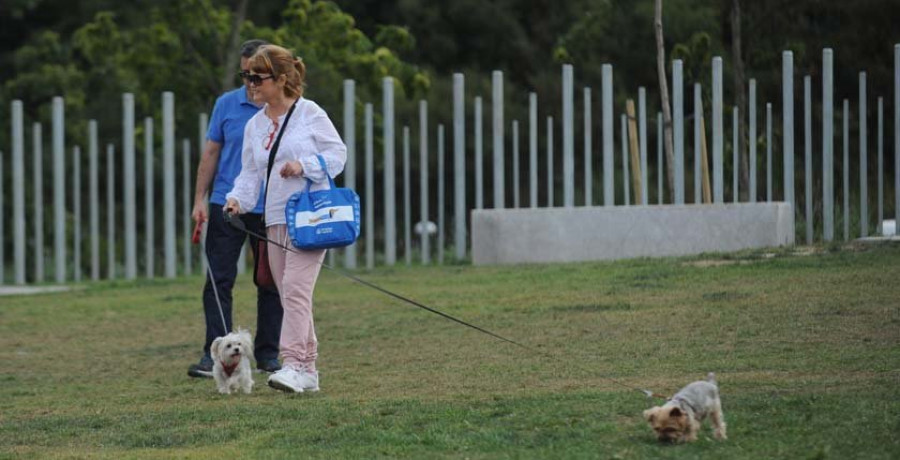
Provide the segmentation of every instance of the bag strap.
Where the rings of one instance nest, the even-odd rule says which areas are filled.
[[[268,187],[270,182],[270,177],[274,162],[275,157],[281,140],[290,118],[299,100],[297,100],[292,105],[287,113],[287,114],[272,148],[269,155],[267,169],[266,180],[266,184],[263,203],[266,203]],[[262,221],[265,222],[265,208],[263,209]]]
[[[329,183],[331,189],[335,189],[336,186],[330,174],[328,173],[327,166],[323,157],[317,154],[316,157],[324,173],[328,179]],[[312,181],[307,177],[305,191],[309,191]]]

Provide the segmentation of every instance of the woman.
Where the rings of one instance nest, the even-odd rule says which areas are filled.
[[[313,181],[311,191],[329,188],[328,179],[315,155],[324,157],[328,175],[334,177],[342,172],[346,159],[346,147],[324,110],[315,103],[303,98],[305,67],[301,59],[294,57],[289,50],[273,45],[263,45],[249,60],[248,87],[255,100],[264,104],[263,108],[246,123],[242,155],[242,169],[227,200],[224,212],[238,214],[254,209],[263,183],[269,180],[264,215],[267,237],[286,246],[290,244],[284,210],[288,198],[305,187],[307,180]],[[280,294],[284,313],[281,331],[280,349],[283,368],[269,377],[268,386],[288,392],[319,391],[319,379],[316,367],[317,345],[312,308],[313,291],[326,250],[290,252],[269,242],[268,246],[270,267]],[[266,178],[269,155],[283,126],[284,131],[274,159],[271,176]],[[285,126],[285,117],[295,105]]]

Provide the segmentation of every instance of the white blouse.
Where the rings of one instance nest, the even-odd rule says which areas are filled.
[[[325,111],[313,101],[300,98],[284,132],[273,164],[265,209],[266,226],[286,223],[284,208],[289,197],[305,187],[308,179],[312,181],[310,191],[329,189],[328,180],[316,156],[321,155],[324,159],[329,175],[333,178],[342,172],[346,161],[346,147]],[[242,169],[226,199],[237,199],[242,211],[252,210],[256,205],[264,184],[270,150],[278,136],[278,130],[274,130],[271,142],[269,133],[273,132],[274,124],[270,118],[265,116],[265,106],[247,122],[244,132],[242,155]],[[287,161],[300,161],[303,171],[300,177],[282,178],[279,172]],[[278,127],[283,126],[286,114],[279,117]]]

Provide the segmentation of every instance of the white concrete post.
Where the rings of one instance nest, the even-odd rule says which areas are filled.
[[[146,261],[145,272],[147,278],[152,279],[154,275],[154,254],[155,250],[154,243],[155,216],[154,177],[154,134],[153,132],[154,126],[152,117],[146,117],[144,121],[144,156],[145,154],[144,168],[145,180],[144,178],[145,212],[145,257]]]
[[[5,257],[4,244],[0,244],[0,286],[5,285]],[[0,150],[0,203],[4,203],[4,180],[3,182],[4,173],[3,158],[4,160],[3,152]],[[0,242],[5,241],[4,213],[0,212]]]
[[[494,71],[492,74],[492,122],[493,158],[493,186],[494,196],[493,209],[503,209],[505,205],[504,155],[504,112],[503,75],[501,71]]]
[[[420,205],[420,210],[419,227],[421,231],[419,235],[421,252],[421,263],[427,266],[430,262],[430,248],[429,246],[430,236],[426,230],[429,221],[428,184],[429,165],[428,158],[428,130],[427,107],[426,101],[422,100],[419,106],[419,150],[420,154],[419,159]]]
[[[554,163],[553,156],[553,117],[547,117],[547,137],[546,141],[547,167],[547,181],[546,185],[547,189],[548,204],[547,206],[551,208],[554,207],[554,176],[553,169]]]
[[[537,151],[538,139],[537,108],[537,94],[532,91],[529,95],[529,162],[530,208],[537,208],[538,204],[538,186],[537,182],[538,168],[538,155]]]
[[[630,177],[629,173],[628,150],[627,125],[627,117],[625,114],[621,114],[620,118],[621,122],[621,154],[623,165],[623,179],[624,203],[627,207],[631,204],[630,197]]]
[[[866,80],[866,72],[860,72],[859,77],[859,131],[860,135],[859,142],[859,162],[860,210],[860,237],[867,237],[869,233],[868,208],[868,179],[867,170],[868,166],[867,149],[867,115]]]
[[[34,207],[34,214],[33,218],[34,222],[34,283],[41,283],[45,281],[44,252],[44,228],[43,165],[42,127],[41,123],[35,122],[32,129],[33,163]]]
[[[895,235],[900,235],[900,44],[895,44],[894,51],[894,141],[895,163],[894,179],[895,201]]]
[[[714,203],[720,204],[724,202],[723,149],[723,111],[722,58],[718,56],[713,58],[712,66],[713,90],[712,104],[713,144],[713,161]]]
[[[115,190],[115,178],[116,174],[115,169],[115,148],[113,144],[107,144],[107,163],[106,167],[107,175],[106,199],[107,221],[107,276],[109,280],[114,280],[116,277],[116,227],[115,199],[116,195]]]
[[[834,232],[833,228],[834,222],[833,199],[834,201],[833,184],[833,127],[834,123],[833,106],[833,51],[827,47],[823,52],[823,116],[822,120],[823,126],[822,132],[823,168],[823,205],[824,239],[827,243],[833,240]]]
[[[453,119],[454,141],[454,190],[455,256],[457,261],[462,260],[466,257],[467,245],[466,225],[467,221],[466,214],[466,187],[465,130],[464,75],[456,72],[453,76]]]
[[[445,221],[445,191],[444,182],[445,178],[444,151],[444,128],[443,124],[439,124],[437,134],[438,147],[437,151],[438,159],[438,199],[437,203],[438,217],[437,260],[438,264],[444,264],[445,230],[446,226]]]
[[[732,160],[733,168],[733,182],[732,186],[733,202],[738,204],[739,200],[739,130],[739,109],[737,106],[733,106],[732,115],[732,146],[733,156]]]
[[[88,152],[89,160],[89,221],[91,256],[91,281],[98,281],[100,278],[100,258],[99,237],[100,233],[99,214],[99,169],[98,165],[99,159],[98,128],[96,120],[89,120],[88,127],[89,148]]]
[[[370,270],[374,268],[375,256],[374,240],[375,228],[374,210],[375,202],[374,168],[373,104],[367,102],[364,107],[364,132],[365,154],[365,204],[364,208],[365,220],[363,230],[365,237],[366,259],[366,268]]]
[[[592,200],[593,196],[592,191],[593,187],[592,182],[592,167],[593,163],[592,154],[592,118],[591,95],[591,88],[585,87],[583,96],[584,112],[583,118],[584,126],[583,132],[584,138],[584,164],[583,168],[584,176],[584,206],[593,206]]]
[[[137,277],[137,236],[136,213],[135,148],[135,129],[134,95],[126,92],[123,96],[123,177],[125,224],[124,234],[125,246],[125,279],[132,280]]]
[[[347,159],[345,164],[343,176],[345,186],[356,191],[356,165],[357,161],[356,148],[356,120],[355,109],[356,105],[355,90],[355,81],[351,79],[345,79],[343,89],[344,106],[343,109],[343,136],[347,151]],[[344,268],[353,269],[357,268],[357,245],[355,242],[343,249],[344,255]]]
[[[773,184],[772,163],[773,165],[772,156],[772,103],[766,103],[766,145],[767,177],[766,175],[767,202],[773,202]]]
[[[520,194],[519,190],[520,186],[519,173],[520,162],[519,153],[519,138],[518,121],[514,119],[511,126],[512,132],[512,149],[513,171],[513,208],[517,210],[520,206]]]
[[[25,216],[24,137],[23,103],[19,100],[13,100],[11,104],[11,136],[12,142],[13,220],[13,241],[26,242],[25,225]],[[14,252],[15,284],[20,285],[25,283],[25,244],[13,244]]]
[[[176,212],[175,171],[175,140],[174,93],[165,91],[162,96],[163,100],[162,120],[163,130],[163,198],[164,232],[165,276],[169,278],[176,278],[176,224],[175,220]]]
[[[74,145],[73,150],[72,185],[73,215],[73,279],[76,283],[81,282],[82,278],[81,260],[82,248],[81,209],[81,154],[80,147]],[[2,202],[2,197],[0,197],[0,202]],[[1,281],[3,276],[0,276]]]
[[[189,276],[193,273],[192,264],[192,251],[191,244],[192,230],[191,207],[193,191],[191,188],[191,144],[190,139],[184,137],[182,145],[183,154],[182,157],[182,206],[183,240],[184,273]]]
[[[385,263],[389,266],[393,266],[396,261],[396,209],[395,186],[395,151],[394,128],[394,82],[392,77],[384,77],[383,82],[383,145],[384,149],[383,168],[384,182],[383,186],[385,215]]]
[[[662,113],[657,111],[657,170],[658,204],[664,204],[663,179],[664,173],[663,138],[664,133]]]
[[[794,178],[794,113],[793,106],[794,102],[793,97],[793,55],[791,51],[784,51],[782,54],[782,79],[783,101],[783,147],[784,201],[790,203],[794,209],[796,215],[796,208]]]
[[[756,101],[756,79],[749,79],[749,131],[748,135],[749,145],[749,184],[748,199],[750,203],[756,203],[757,187],[757,148]]]
[[[843,232],[844,241],[849,241],[849,218],[850,214],[849,209],[849,144],[849,100],[845,98],[843,101],[843,134],[842,138],[843,148],[842,175],[843,179],[842,184],[842,197],[843,201],[842,205],[843,223]]]
[[[484,184],[483,179],[483,132],[482,109],[482,99],[480,96],[474,98],[474,109],[475,163],[475,186],[476,190],[475,203],[475,209],[483,209]]]
[[[410,132],[409,127],[404,125],[402,129],[402,158],[403,204],[403,220],[404,242],[404,261],[407,266],[411,265],[412,261],[412,239],[411,216],[411,193],[410,188],[411,184],[410,157]]]
[[[804,77],[804,138],[805,160],[805,207],[806,229],[806,245],[812,244],[813,239],[814,223],[812,211],[813,210],[812,177],[812,132],[811,109],[811,77],[808,75]]]
[[[674,204],[684,204],[685,200],[684,165],[684,125],[683,120],[684,108],[683,64],[682,60],[673,60],[673,75],[672,79],[673,89],[673,129],[674,151],[674,187],[675,193]]]
[[[564,207],[574,207],[574,87],[573,66],[565,63],[562,67],[562,102],[563,146],[563,183]]]
[[[65,174],[66,170],[65,153],[64,99],[57,96],[52,99],[52,125],[54,169],[53,175],[54,181],[54,222],[55,282],[60,283],[66,282],[66,237],[65,196]]]
[[[614,206],[615,202],[614,183],[614,160],[613,143],[614,133],[613,110],[613,69],[611,64],[604,64],[601,66],[602,116],[603,171],[604,206]]]
[[[206,142],[206,134],[208,130],[208,114],[204,113],[200,113],[198,116],[198,132],[197,143],[198,165],[204,151]],[[206,247],[206,235],[207,227],[204,225],[200,239],[199,250],[204,256],[200,257],[201,268],[200,271],[201,274],[206,274],[208,270],[207,266]],[[348,152],[348,164],[350,163],[349,150]],[[345,174],[347,171],[348,167],[345,163]],[[208,204],[208,196],[207,198],[207,206]],[[243,250],[240,254],[244,254]]]
[[[878,115],[877,125],[878,133],[877,146],[878,168],[878,176],[877,180],[878,184],[878,188],[877,193],[878,197],[877,210],[877,235],[883,235],[884,206],[884,187],[883,142],[884,134],[883,123],[884,118],[883,109],[883,97],[878,97]]]

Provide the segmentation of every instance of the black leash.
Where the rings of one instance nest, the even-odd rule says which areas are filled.
[[[324,263],[319,262],[320,265],[344,277],[427,311],[495,338],[549,359],[559,360],[555,355],[533,348],[457,318],[416,301],[395,293]],[[225,213],[225,220],[233,227],[257,238],[299,255],[296,249],[271,240],[264,236],[247,229],[243,221],[235,215],[230,213]],[[638,391],[650,398],[668,399],[667,397],[650,391],[625,384],[609,377],[600,377],[606,380],[628,389]],[[575,365],[585,372],[591,373],[590,369],[577,365]]]

